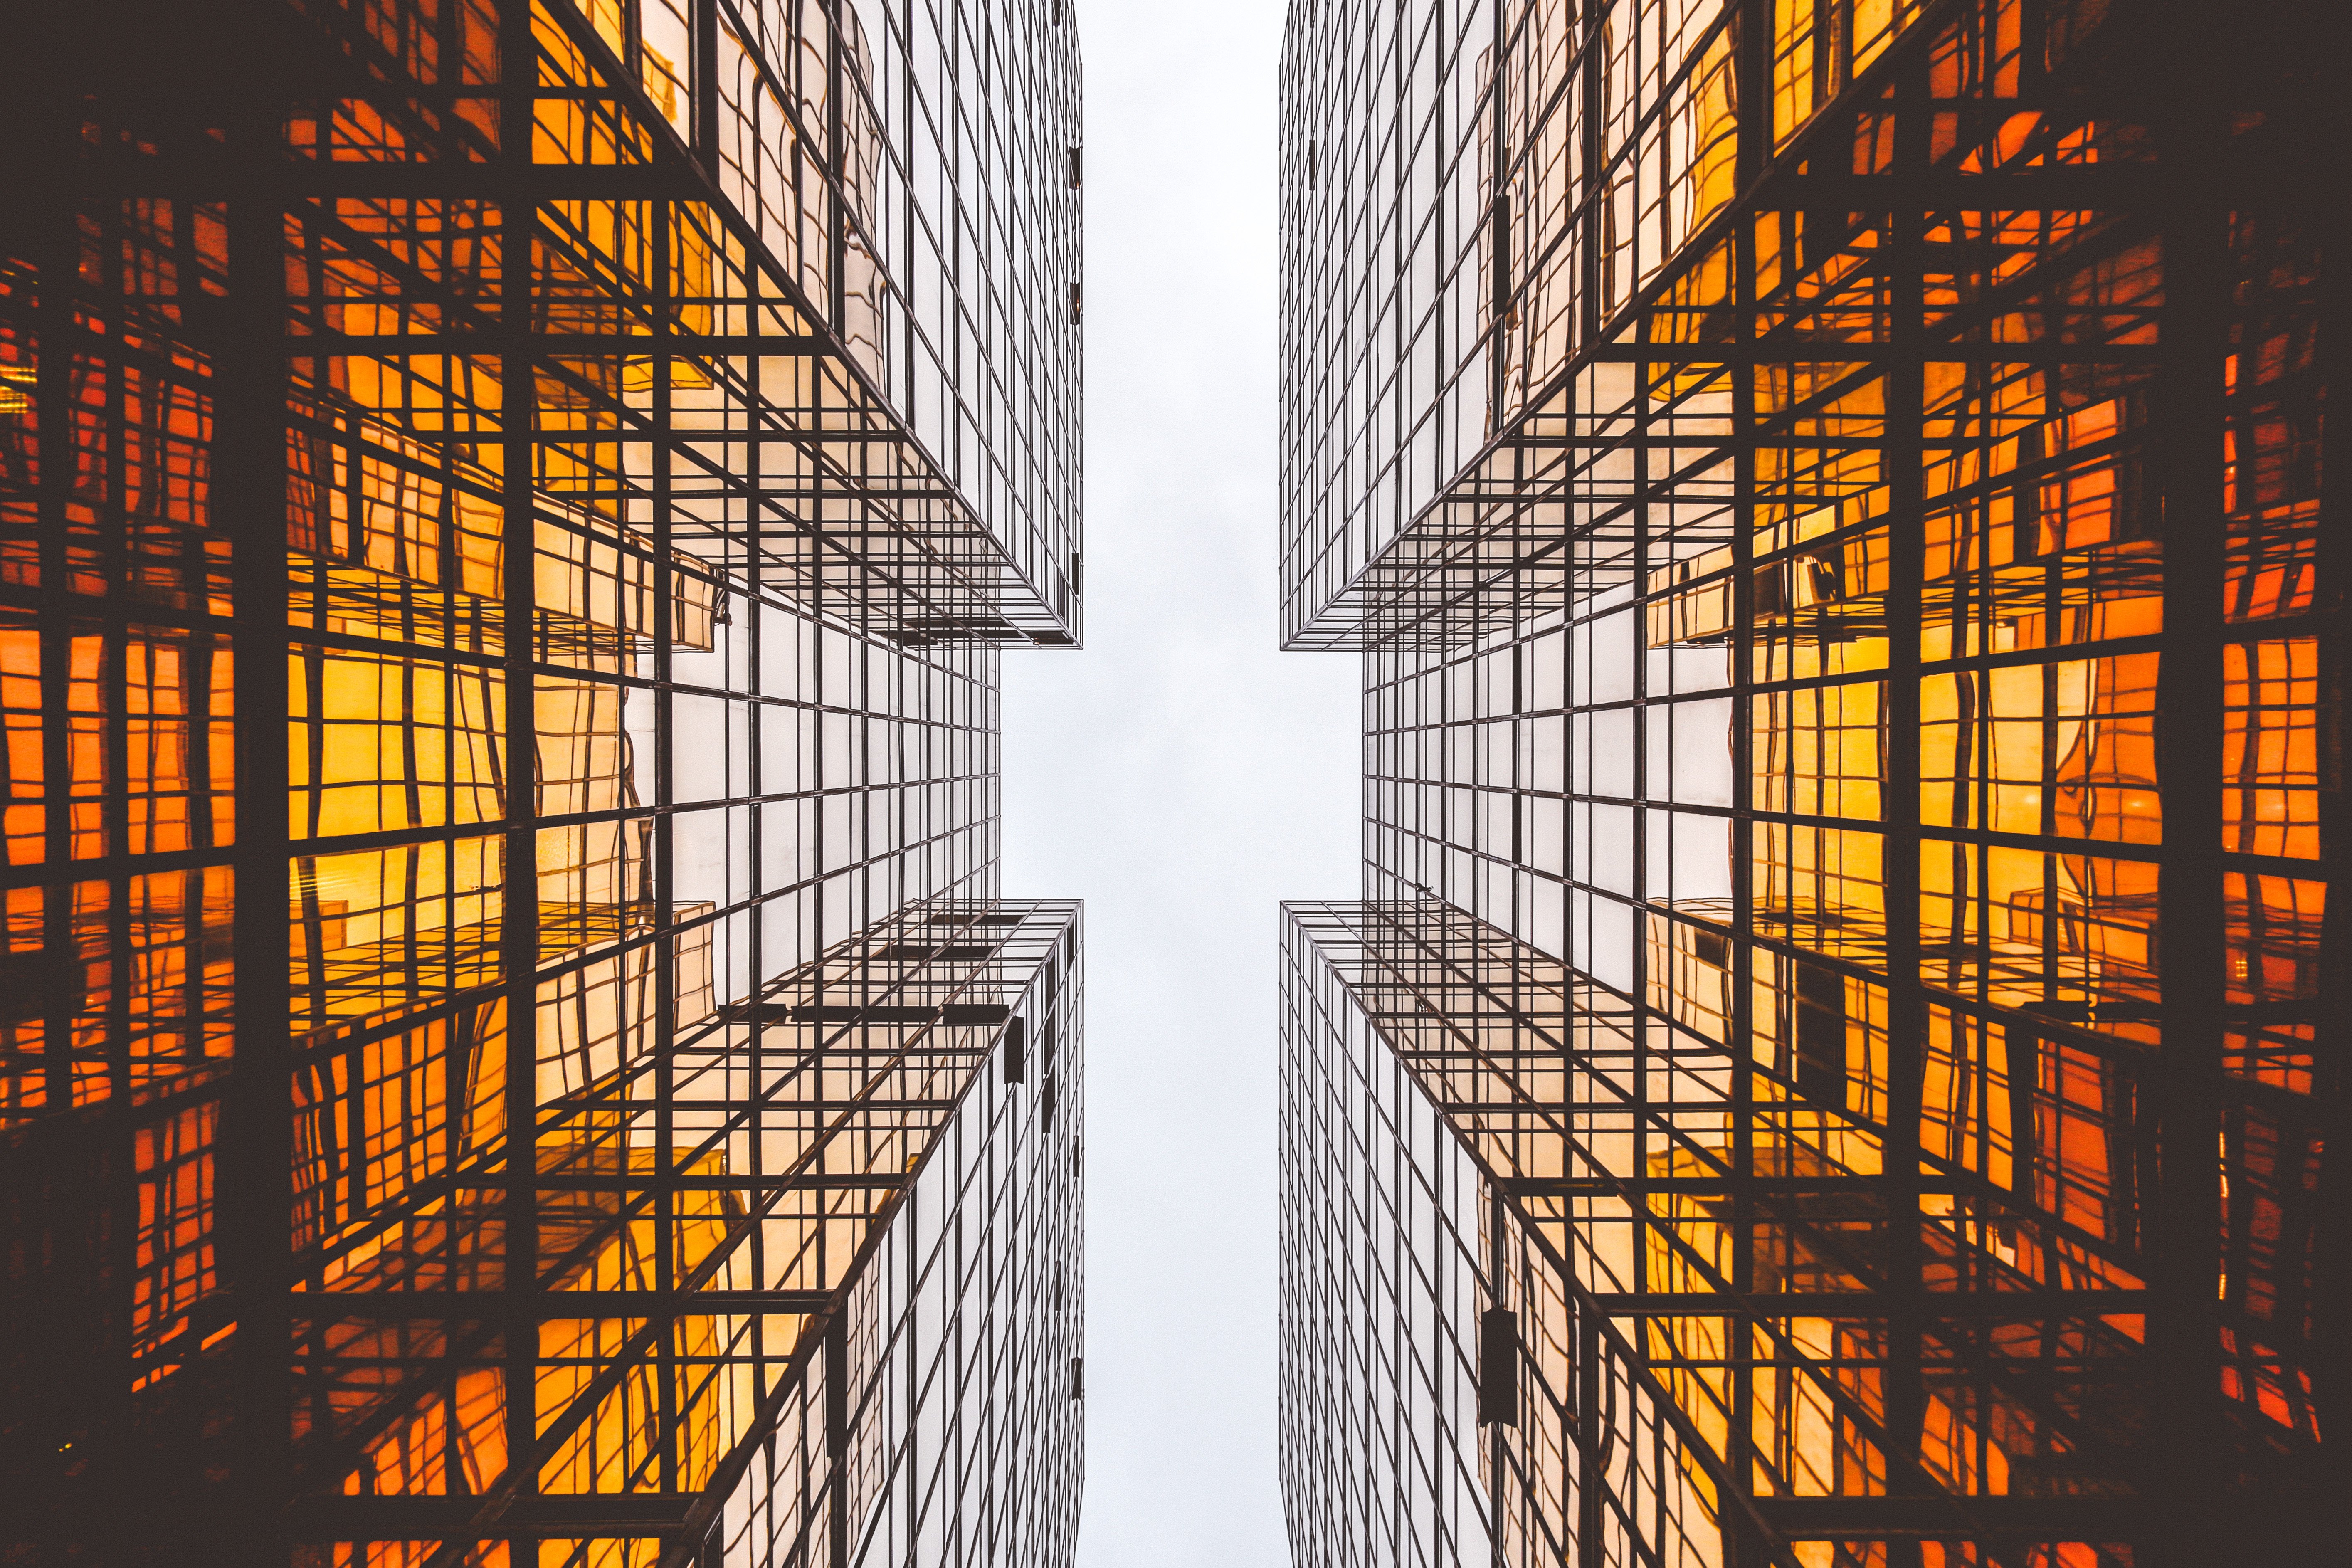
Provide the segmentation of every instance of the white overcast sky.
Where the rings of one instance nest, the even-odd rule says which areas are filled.
[[[1004,659],[1005,892],[1085,898],[1087,910],[1087,1453],[1081,1568],[1274,1568],[1286,1562],[1276,1476],[1276,904],[1281,899],[1352,897],[1359,886],[1357,659],[1276,652],[1276,90],[1281,0],[1080,0],[1086,77],[1087,647],[1079,655],[1013,654]]]

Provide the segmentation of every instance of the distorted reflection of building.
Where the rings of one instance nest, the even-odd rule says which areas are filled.
[[[1297,0],[1283,83],[1284,641],[1364,660],[1365,902],[1291,906],[1285,923],[1283,1458],[1296,1561],[2050,1568],[2308,1560],[2344,1480],[2321,1407],[2342,1384],[2345,1234],[2325,1148],[2343,1120],[2342,969],[2326,931],[2335,864],[2337,556],[2321,522],[2321,210],[2342,171],[2309,47],[2326,19],[2288,4],[2214,11],[2147,0]]]
[[[335,1564],[815,1564],[1069,1562],[1080,1487],[1082,922],[1076,903],[1004,900],[998,887],[997,679],[1003,647],[1075,647],[1079,623],[1078,62],[1075,26],[1045,0],[986,14],[997,47],[964,56],[981,14],[814,0],[241,0],[223,6],[49,5],[11,42],[5,123],[27,174],[0,206],[0,720],[5,720],[0,1181],[0,1556],[15,1561]]]

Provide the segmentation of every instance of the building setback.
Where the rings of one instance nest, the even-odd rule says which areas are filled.
[[[0,216],[0,715],[6,728],[0,1010],[0,1557],[25,1563],[238,1562],[390,1568],[1067,1563],[1081,1482],[1082,915],[1076,903],[1004,900],[998,873],[998,675],[1003,647],[1076,647],[1079,623],[1078,41],[1058,3],[929,7],[883,0],[251,0],[179,8],[97,0],[21,18],[0,68],[15,174]]]
[[[2316,8],[2107,0],[1296,0],[1282,65],[1283,640],[1363,658],[1364,900],[1288,907],[1284,920],[1282,1462],[1294,1561],[1820,1568],[2106,1568],[2307,1560],[2347,1481],[2340,1436],[2347,1321],[2342,921],[2327,895],[2347,847],[2338,815],[2341,550],[2321,510],[2323,247],[2344,177]]]

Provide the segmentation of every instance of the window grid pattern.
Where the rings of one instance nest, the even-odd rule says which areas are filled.
[[[169,1560],[194,1520],[256,1559],[324,1563],[984,1561],[1005,1540],[1066,1560],[1076,1512],[1080,939],[1075,906],[997,902],[999,649],[1076,641],[1076,31],[1042,2],[998,18],[883,6],[439,0],[363,7],[306,1],[87,47],[66,23],[9,68],[64,193],[10,230],[0,263],[0,721],[6,726],[0,1078],[11,1255],[44,1258],[4,1299],[7,1514],[128,1561]],[[782,227],[720,173],[756,134],[795,158]],[[782,1412],[814,1398],[815,1469],[775,1468]],[[720,59],[785,108],[763,122],[721,89]],[[1025,1089],[991,1064],[1026,1030]],[[915,222],[961,237],[921,259]],[[881,1347],[828,1373],[828,1342]]]
[[[1482,1483],[1490,1454],[1477,1421],[1478,1306],[1492,1279],[1481,1224],[1492,1196],[1481,1173],[1365,1016],[1342,973],[1318,943],[1321,922],[1294,906],[1285,919],[1282,1094],[1282,1443],[1291,1552],[1300,1565],[1373,1562],[1432,1565],[1479,1560],[1489,1524]]]
[[[2322,807],[2337,697],[2318,677],[2336,602],[2319,505],[2319,236],[2262,171],[2298,163],[2312,97],[2286,8],[2252,14],[2224,49],[2159,6],[1792,5],[1758,0],[1691,17],[1671,6],[1593,6],[1551,101],[1572,113],[1607,38],[1686,42],[1664,74],[1698,81],[1727,38],[1737,91],[1715,103],[1738,154],[1737,198],[1680,232],[1663,172],[1659,225],[1635,228],[1630,293],[1540,258],[1498,285],[1493,321],[1539,320],[1546,289],[1589,290],[1549,388],[1494,393],[1534,468],[1462,468],[1504,502],[1485,514],[1439,500],[1340,595],[1289,576],[1291,647],[1363,647],[1366,897],[1470,919],[1533,975],[1557,967],[1574,1025],[1622,1034],[1627,1057],[1567,1086],[1566,1106],[1623,1085],[1622,1121],[1587,1137],[1654,1242],[1719,1233],[1680,1261],[1635,1245],[1619,1299],[1568,1260],[1691,1438],[1685,1471],[1729,1561],[1852,1564],[2195,1562],[2307,1539],[2330,1482],[2320,1407],[2334,1373],[2324,1130],[2342,1115],[2326,892],[2342,851]],[[1285,199],[1304,202],[1314,116],[1379,140],[1392,100],[1340,112],[1308,29],[1409,36],[1434,8],[1294,10]],[[1379,273],[1387,255],[1294,205],[1285,252],[1293,310]],[[1503,1561],[1650,1561],[1582,1503],[1564,1549],[1495,1538]],[[1643,154],[1631,117],[1570,124],[1591,168]],[[1341,438],[1347,423],[1291,384],[1286,448]],[[1288,538],[1320,538],[1305,507],[1342,504],[1321,478],[1286,493]],[[1821,1318],[1775,1320],[1770,1296],[1818,1292]],[[1598,185],[1563,233],[1609,237]],[[1361,336],[1292,351],[1384,360]],[[1365,1462],[1335,1440],[1312,1463]]]

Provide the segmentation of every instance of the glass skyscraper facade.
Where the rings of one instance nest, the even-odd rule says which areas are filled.
[[[1053,0],[929,7],[879,0],[236,0],[218,6],[45,5],[16,20],[0,71],[16,168],[0,214],[0,689],[5,919],[0,984],[0,1554],[11,1562],[622,1566],[1068,1563],[1081,1484],[1082,917],[1077,904],[1004,900],[998,874],[998,676],[1003,652],[1080,640],[1079,65],[1074,20]]]
[[[1295,1562],[2057,1568],[2307,1560],[2347,1474],[2325,1407],[2341,1408],[2346,1334],[2342,920],[2327,898],[2338,862],[2340,548],[2323,514],[2325,242],[2343,171],[2313,8],[2112,0],[1297,0],[1283,60],[1283,637],[1288,648],[1355,652],[1363,665],[1363,902],[1290,907],[1284,921],[1282,1445]]]

